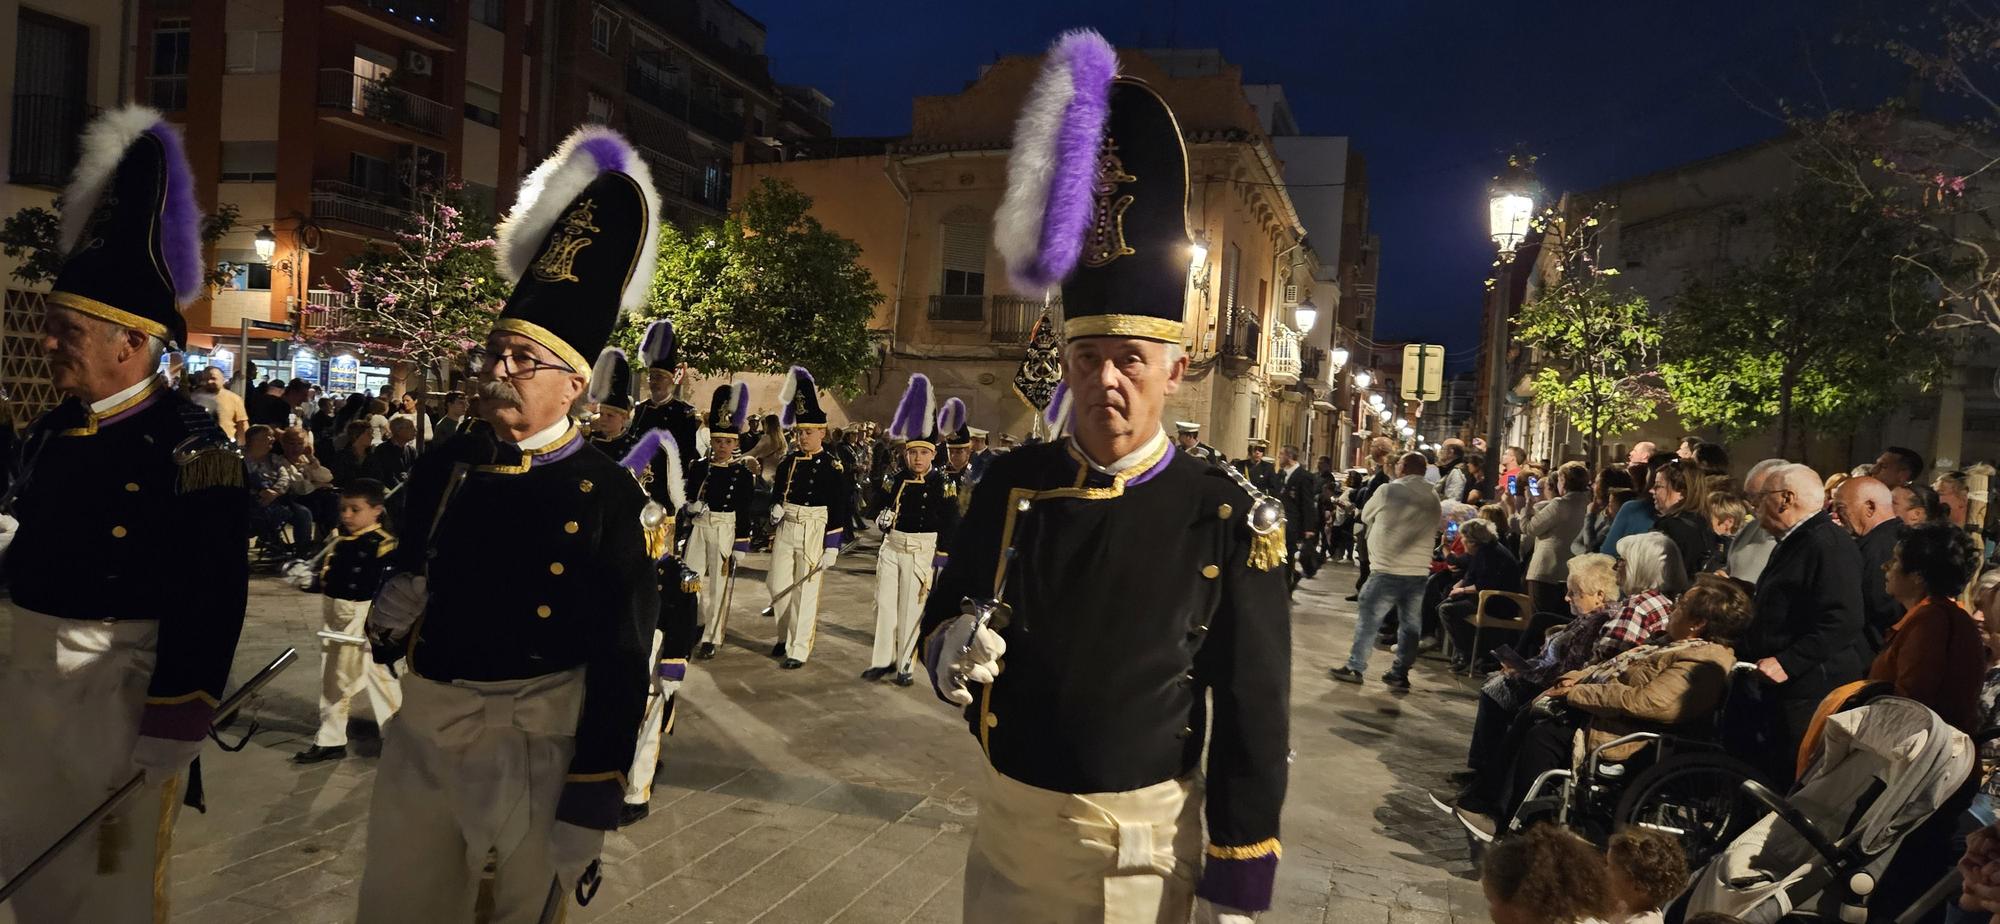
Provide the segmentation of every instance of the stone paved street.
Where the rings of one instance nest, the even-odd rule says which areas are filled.
[[[692,672],[648,819],[610,837],[608,883],[593,905],[568,919],[581,922],[693,922],[957,921],[961,868],[974,818],[978,750],[956,715],[924,687],[860,683],[872,630],[873,553],[867,547],[843,557],[831,582],[813,663],[787,673],[766,656],[773,625],[756,614],[768,600],[761,581],[762,556],[752,556],[738,584],[728,647]],[[1392,695],[1373,680],[1389,657],[1380,651],[1368,686],[1335,685],[1324,672],[1351,639],[1353,571],[1333,566],[1300,590],[1295,615],[1293,742],[1297,752],[1286,810],[1274,924],[1484,921],[1485,909],[1460,830],[1423,797],[1461,760],[1475,689],[1428,661],[1416,671],[1409,695]],[[344,762],[299,769],[287,759],[309,741],[316,720],[318,601],[271,578],[253,581],[251,613],[234,678],[246,677],[289,644],[304,655],[254,710],[261,729],[240,754],[209,748],[204,763],[211,809],[182,815],[170,871],[176,921],[222,924],[261,921],[315,924],[353,921],[368,800],[379,743],[361,738]]]

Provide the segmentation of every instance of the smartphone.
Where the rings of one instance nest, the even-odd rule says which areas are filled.
[[[1531,665],[1517,652],[1509,645],[1503,644],[1496,647],[1493,652],[1497,660],[1503,665],[1516,671],[1526,671]]]
[[[1445,531],[1446,542],[1455,540],[1458,536],[1460,525],[1457,521],[1452,521],[1447,524]]]
[[[1517,482],[1518,476],[1509,474],[1507,478],[1506,492],[1510,494],[1518,494]]]
[[[1539,478],[1531,475],[1528,479],[1528,492],[1530,496],[1536,497],[1540,497]]]

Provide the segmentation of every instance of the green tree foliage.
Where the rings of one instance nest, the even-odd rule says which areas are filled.
[[[24,208],[0,222],[0,254],[22,261],[11,271],[12,278],[31,286],[53,281],[60,270],[64,256],[58,247],[61,201],[59,197],[51,208],[32,206]],[[220,203],[213,214],[203,217],[200,234],[204,249],[210,249],[238,223],[239,209],[231,203]],[[206,283],[211,290],[229,284],[239,267],[225,261],[212,265]]]
[[[1796,450],[1805,431],[1841,432],[1893,407],[1905,386],[1930,384],[1950,359],[1953,343],[1934,327],[1943,312],[1932,275],[1903,257],[1922,246],[1911,240],[1911,227],[1876,210],[1855,207],[1840,190],[1809,181],[1767,204],[1762,219],[1772,236],[1770,253],[1761,259],[1733,266],[1710,278],[1693,281],[1677,299],[1666,319],[1664,380],[1683,418],[1696,425],[1717,426],[1732,436],[1776,424],[1781,455]]]
[[[1609,219],[1610,207],[1598,205],[1567,215],[1548,213],[1538,222],[1556,261],[1557,278],[1522,308],[1515,320],[1518,340],[1539,350],[1546,363],[1532,379],[1536,399],[1564,414],[1588,441],[1591,459],[1597,459],[1603,436],[1632,429],[1653,419],[1665,394],[1656,382],[1656,366],[1661,335],[1659,324],[1644,297],[1614,290],[1609,281],[1618,271],[1598,265],[1598,231]]]
[[[390,246],[373,245],[342,271],[349,288],[349,305],[330,314],[322,337],[329,341],[356,341],[370,343],[371,351],[408,362],[445,385],[448,367],[484,339],[511,288],[496,266],[496,245],[489,222],[467,204],[461,183],[451,182],[418,191],[408,220],[394,233]]]
[[[777,373],[796,363],[811,369],[820,387],[850,391],[874,359],[867,326],[883,296],[868,271],[859,264],[860,248],[855,242],[823,227],[809,212],[813,200],[788,183],[765,179],[723,223],[687,233],[663,224],[651,297],[639,316],[630,317],[619,338],[628,348],[635,346],[645,325],[658,316],[672,319],[679,337],[682,361],[704,374]]]

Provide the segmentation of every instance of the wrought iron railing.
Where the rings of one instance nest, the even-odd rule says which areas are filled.
[[[410,217],[403,203],[377,191],[335,180],[314,180],[311,196],[311,209],[313,217],[344,221],[368,227],[386,230],[397,227]]]
[[[642,67],[636,58],[627,65],[627,90],[631,95],[671,116],[682,120],[695,129],[720,139],[731,141],[740,139],[745,133],[745,120],[741,115],[713,105],[688,93],[679,86],[669,83],[660,67]]]
[[[317,289],[306,292],[306,301],[300,310],[297,322],[302,333],[310,334],[332,329],[341,329],[345,323],[343,315],[349,304],[347,292]]]
[[[1297,380],[1301,371],[1300,336],[1282,324],[1272,330],[1271,341],[1271,352],[1266,372],[1274,378],[1287,378],[1293,381]]]
[[[370,79],[339,68],[327,68],[320,71],[317,101],[320,107],[341,109],[370,118],[406,127],[429,135],[444,136],[451,111],[445,104],[387,84],[381,80]]]
[[[1007,295],[992,296],[990,342],[1005,344],[1025,344],[1032,333],[1034,325],[1047,307],[1054,322],[1060,324],[1062,317],[1062,302],[1058,297],[1045,302],[1041,298]]]
[[[66,183],[78,156],[78,140],[92,110],[82,99],[56,95],[16,93],[13,98],[9,162],[10,181],[15,184],[58,187]]]
[[[986,320],[986,295],[932,295],[929,299],[928,319],[935,321],[964,322],[978,322]]]

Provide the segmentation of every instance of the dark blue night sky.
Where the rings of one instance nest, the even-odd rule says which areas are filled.
[[[1384,239],[1378,335],[1382,340],[1423,339],[1445,343],[1455,366],[1468,365],[1477,346],[1481,292],[1492,254],[1484,233],[1484,186],[1517,142],[1540,154],[1543,182],[1553,192],[1585,189],[1729,150],[1776,135],[1782,126],[1763,112],[1784,99],[1810,105],[1872,103],[1901,88],[1900,68],[1878,51],[1830,42],[1837,33],[1879,35],[1882,18],[1917,5],[1913,0],[1570,0],[1543,2],[1403,0],[1292,2],[1268,0],[956,3],[735,0],[769,27],[768,52],[779,80],[816,85],[836,101],[836,132],[845,135],[894,135],[908,131],[912,95],[956,92],[996,55],[1038,52],[1062,28],[1092,25],[1121,47],[1217,47],[1252,83],[1282,83],[1304,134],[1350,135],[1369,163],[1373,228]]]

